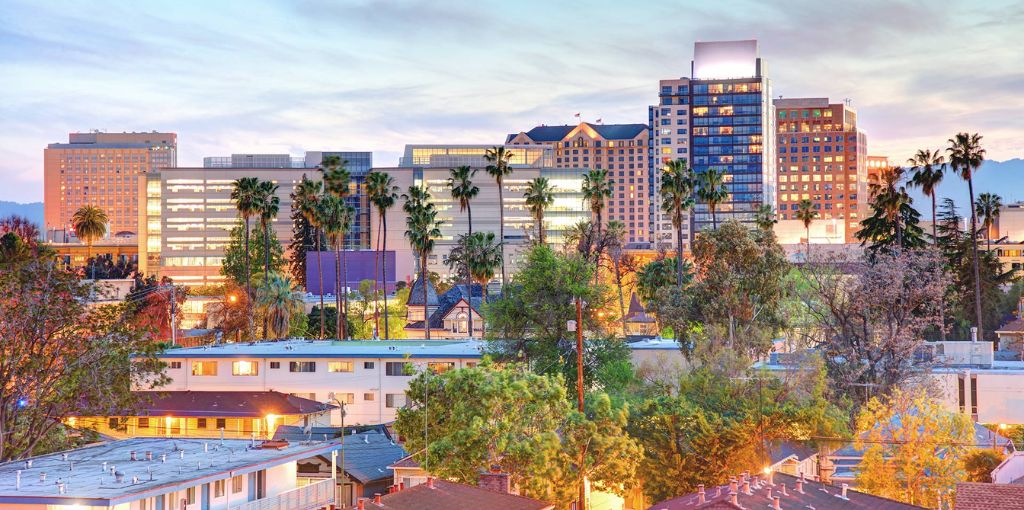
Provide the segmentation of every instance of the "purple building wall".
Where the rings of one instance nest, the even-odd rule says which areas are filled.
[[[376,251],[371,250],[350,250],[344,254],[343,262],[347,260],[347,285],[344,281],[342,285],[353,291],[357,290],[361,281],[374,279]],[[335,252],[331,251],[320,252],[324,268],[323,273],[323,289],[325,294],[335,294]],[[307,252],[307,291],[315,295],[319,295],[321,290],[318,269],[318,259],[316,250]],[[395,251],[385,251],[384,256],[385,269],[384,274],[388,293],[395,291]],[[380,270],[378,258],[376,269],[379,275]]]

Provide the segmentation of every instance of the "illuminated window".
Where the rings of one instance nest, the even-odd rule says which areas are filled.
[[[192,376],[217,376],[217,361],[192,361]]]
[[[328,363],[328,372],[353,372],[354,370],[353,362],[349,361],[332,361]]]
[[[232,375],[237,376],[254,376],[258,375],[258,362],[254,361],[234,361],[232,364]]]

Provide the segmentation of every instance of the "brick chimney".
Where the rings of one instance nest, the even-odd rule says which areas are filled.
[[[731,491],[729,495],[729,499],[732,504],[738,506],[739,506],[738,497],[738,493],[734,491]]]
[[[426,483],[428,488],[433,489],[434,487],[434,479],[435,478],[427,476],[427,481]]]
[[[704,484],[699,484],[698,487],[698,504],[704,504],[706,501],[705,487]]]
[[[772,498],[772,509],[775,510],[781,510],[781,498],[777,496],[776,496]]]
[[[364,498],[359,498],[357,502],[357,509],[360,510],[365,510],[365,503],[366,499]]]
[[[511,490],[509,474],[502,472],[500,466],[491,466],[490,470],[479,474],[478,479],[478,487],[497,493],[509,494]]]
[[[373,499],[374,504],[380,506],[381,504],[381,500],[382,496],[381,493],[375,493],[374,496],[374,501]]]

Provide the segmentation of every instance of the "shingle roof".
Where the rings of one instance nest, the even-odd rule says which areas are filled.
[[[135,393],[145,398],[144,402],[136,413],[141,416],[214,417],[263,417],[269,414],[286,415],[312,414],[337,407],[312,400],[274,391],[144,391]]]
[[[417,278],[413,283],[411,287],[407,305],[418,306],[423,306],[423,291],[421,285],[421,279]],[[427,306],[436,306],[438,303],[438,298],[435,287],[427,279]]]
[[[600,134],[603,138],[615,140],[626,139],[632,139],[644,132],[648,129],[647,124],[611,124],[607,125],[599,124],[587,124]]]
[[[395,444],[386,435],[373,431],[345,436],[344,450],[344,469],[349,476],[364,484],[386,479],[391,480],[394,472],[388,467],[393,463],[405,457],[407,453],[402,447]]]
[[[656,322],[654,318],[647,314],[644,308],[640,302],[636,294],[632,293],[628,310],[625,319],[627,322],[648,323],[652,323]]]
[[[974,483],[957,483],[953,510],[1024,510],[1024,486],[1008,484]]]
[[[280,425],[276,427],[273,440],[286,440],[294,442],[310,440],[317,441],[328,441],[340,437],[342,433],[342,427],[310,427],[308,435],[305,427],[296,425]],[[361,433],[372,431],[386,435],[390,440],[391,436],[385,424],[379,424],[377,425],[366,425],[348,426],[343,429],[348,435]]]
[[[574,129],[578,126],[572,125],[561,125],[559,126],[537,126],[526,132],[526,135],[536,142],[547,142],[560,141]]]
[[[1017,333],[1024,332],[1024,319],[1016,319],[998,328],[997,328],[996,332]]]
[[[748,494],[743,492],[743,482],[738,482],[738,506],[731,506],[729,485],[713,487],[705,491],[705,503],[700,504],[697,492],[654,504],[649,510],[670,510],[748,508],[769,508],[768,494],[780,498],[780,508],[784,510],[803,510],[809,507],[820,510],[916,510],[920,507],[848,489],[846,499],[841,498],[842,488],[809,480],[803,481],[803,493],[796,491],[797,477],[775,472],[774,477],[775,486],[771,486],[762,477],[754,477]],[[786,495],[782,495],[782,485],[786,487]]]
[[[509,494],[495,492],[474,486],[440,480],[435,480],[432,488],[424,484],[382,496],[382,505],[366,504],[367,508],[388,510],[552,510],[554,505],[530,498]]]
[[[772,464],[778,463],[792,456],[796,457],[800,461],[804,460],[818,453],[816,449],[804,446],[796,443],[785,441],[781,441],[768,446],[768,454]]]
[[[633,139],[648,129],[648,124],[603,124],[581,123],[587,125],[605,139],[615,140]],[[560,125],[556,126],[537,126],[524,133],[535,142],[554,142],[561,141],[579,126],[576,125]],[[506,139],[507,144],[519,134],[509,134]]]
[[[444,326],[443,322],[444,318],[458,303],[462,299],[469,301],[468,297],[469,293],[464,284],[454,286],[439,297],[435,297],[436,302],[431,305],[437,307],[429,318],[431,329],[442,329]],[[471,284],[472,294],[471,308],[479,313],[483,302],[483,296],[484,288],[478,284]],[[408,323],[404,328],[410,330],[419,330],[423,329],[423,321],[414,321]],[[428,286],[428,295],[434,287]],[[421,295],[423,290],[417,290]],[[422,302],[422,298],[418,301]]]

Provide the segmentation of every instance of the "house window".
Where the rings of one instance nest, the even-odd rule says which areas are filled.
[[[371,401],[375,401],[375,394],[373,393],[364,393],[363,396],[363,400],[369,402]]]
[[[197,428],[203,429],[207,428],[207,419],[205,418],[198,418],[197,421]]]
[[[977,416],[978,412],[978,403],[977,380],[977,375],[971,375],[971,396],[972,414]]]
[[[363,362],[363,365],[364,369],[371,370],[375,368],[375,363],[373,362]]]
[[[328,363],[328,372],[354,372],[354,363],[350,361],[332,361]]]
[[[226,419],[224,418],[217,418],[216,421],[216,425],[217,429],[226,429]]]
[[[385,404],[387,408],[394,408],[403,407],[406,401],[406,397],[404,393],[397,394],[386,394],[386,400]]]
[[[192,376],[217,376],[217,361],[192,361]]]
[[[232,364],[232,375],[237,376],[254,376],[258,375],[258,361],[234,361]]]
[[[272,369],[279,369],[280,367],[280,362],[278,361],[273,361],[269,362],[269,367]]]
[[[214,483],[214,498],[222,498],[225,494],[226,484],[226,480],[216,480]]]
[[[336,393],[335,398],[340,402],[346,404],[354,404],[354,393]]]
[[[386,375],[391,376],[403,376],[407,375],[405,372],[408,363],[404,362],[386,362]]]
[[[172,369],[181,369],[182,367],[182,362],[178,361],[173,361],[169,363],[169,368]]]
[[[240,475],[232,478],[232,489],[231,491],[233,494],[242,492],[243,488],[243,477]]]
[[[316,362],[312,361],[303,361],[301,362],[293,361],[289,363],[289,372],[316,372]]]
[[[138,421],[138,428],[142,429],[149,428],[149,418],[145,417],[141,417],[137,419]]]
[[[965,395],[965,379],[963,375],[960,375],[958,379],[958,400],[960,412],[965,412],[966,408]]]
[[[186,500],[188,505],[193,505],[196,501],[196,487],[191,487],[186,490]]]
[[[455,364],[454,362],[428,362],[428,367],[432,373],[437,374],[441,374],[449,370],[454,368]]]

